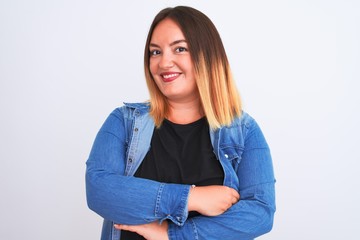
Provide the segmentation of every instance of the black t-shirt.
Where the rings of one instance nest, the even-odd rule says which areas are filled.
[[[224,173],[220,163],[215,156],[211,142],[209,132],[209,127],[205,117],[189,124],[176,124],[165,119],[161,127],[154,130],[151,142],[151,147],[140,166],[133,176],[154,180],[161,182],[171,183],[186,184],[199,186],[214,185],[223,185]],[[134,233],[130,232],[122,231],[121,240],[139,240],[144,238]],[[191,217],[198,215],[195,211],[188,214]]]

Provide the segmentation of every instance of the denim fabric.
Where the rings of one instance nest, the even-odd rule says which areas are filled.
[[[150,143],[154,127],[154,123],[148,112],[150,104],[144,103],[126,104],[122,107],[115,109],[106,120],[97,135],[87,162],[86,179],[87,200],[89,208],[104,218],[101,240],[119,240],[121,232],[113,227],[113,223],[132,224],[143,224],[158,220],[169,220],[169,239],[253,239],[271,230],[275,209],[275,182],[271,157],[268,145],[257,123],[245,112],[229,126],[223,127],[214,131],[210,130],[210,136],[215,153],[224,170],[224,185],[237,189],[241,197],[240,201],[234,205],[224,213],[215,217],[198,216],[188,220],[187,203],[190,186],[181,184],[171,184],[133,177],[133,176],[150,147]]]

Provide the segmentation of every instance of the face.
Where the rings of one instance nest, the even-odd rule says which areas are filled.
[[[173,20],[169,19],[163,19],[155,28],[152,35],[149,48],[150,54],[150,71],[159,89],[169,101],[185,102],[195,99],[199,96],[195,80],[193,65],[186,40],[181,30]]]

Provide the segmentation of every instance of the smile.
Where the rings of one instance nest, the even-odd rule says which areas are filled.
[[[181,74],[179,73],[165,73],[161,74],[162,77],[165,82],[169,82],[174,80]]]

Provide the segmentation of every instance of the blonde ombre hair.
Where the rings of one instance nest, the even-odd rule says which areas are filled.
[[[188,44],[189,52],[194,63],[195,75],[198,89],[204,112],[210,127],[214,129],[231,124],[234,118],[241,115],[241,104],[240,97],[234,82],[228,60],[219,34],[215,26],[207,16],[194,8],[182,6],[172,8],[166,8],[159,12],[154,19],[150,28],[147,38],[144,55],[144,63],[145,75],[150,97],[150,114],[153,118],[156,126],[159,128],[163,121],[168,115],[169,109],[166,97],[161,92],[157,86],[152,76],[149,68],[150,60],[150,54],[149,47],[153,31],[159,22],[167,18],[171,19],[179,26],[183,33]]]

